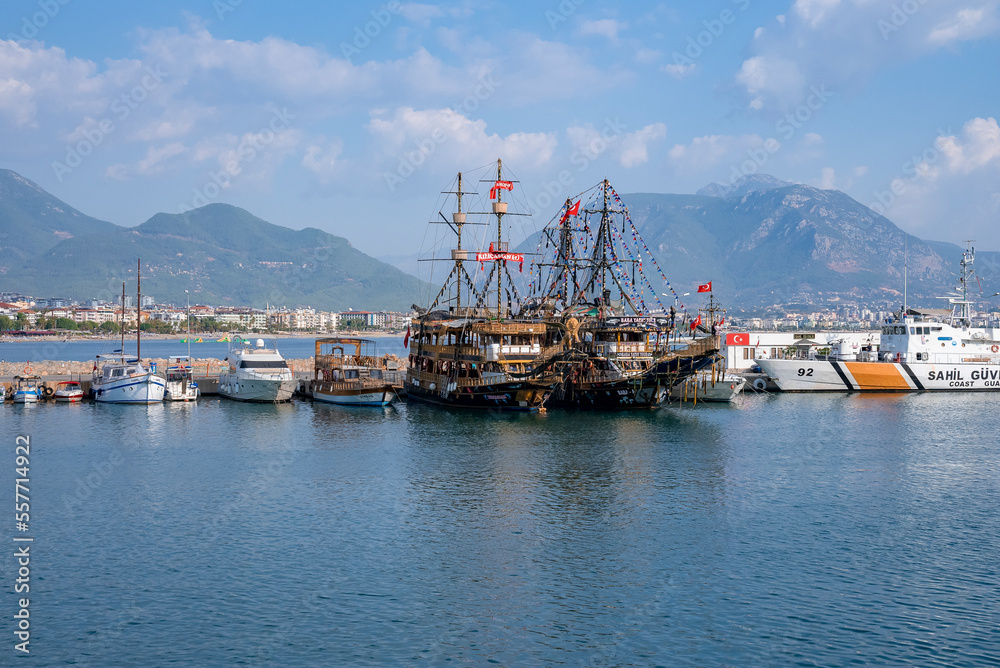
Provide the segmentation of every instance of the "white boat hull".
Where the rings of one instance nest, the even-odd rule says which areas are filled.
[[[746,379],[741,377],[731,378],[726,377],[713,383],[710,378],[691,378],[671,388],[671,398],[675,400],[682,400],[703,402],[732,402],[743,390],[746,384]]]
[[[220,396],[230,399],[247,402],[285,402],[291,399],[297,384],[297,380],[272,380],[239,378],[235,375],[220,374],[218,391]]]
[[[12,398],[12,403],[20,403],[24,404],[29,403],[37,403],[39,399],[38,393],[34,392],[15,392]]]
[[[151,373],[146,373],[113,380],[106,383],[96,383],[92,385],[95,401],[102,403],[147,404],[163,402],[166,379]]]
[[[58,391],[54,395],[55,401],[60,402],[73,403],[82,401],[83,395],[82,391],[70,393],[62,393]]]
[[[181,381],[167,381],[164,396],[164,401],[196,401],[200,395],[198,385],[186,384]]]
[[[1000,391],[1000,364],[950,363],[849,362],[844,361],[779,359],[756,361],[764,372],[776,383],[780,390],[789,392],[856,391],[898,392],[915,391]]]

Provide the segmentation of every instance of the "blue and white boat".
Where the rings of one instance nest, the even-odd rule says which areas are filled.
[[[106,403],[151,404],[163,401],[166,384],[166,379],[158,375],[154,368],[147,369],[138,358],[119,353],[97,355],[99,365],[93,372],[91,388],[96,402]]]
[[[42,397],[44,391],[40,384],[41,378],[35,375],[30,376],[14,376],[12,401],[15,403],[37,403]]]
[[[141,362],[141,333],[142,311],[138,308],[136,314],[136,355],[125,354],[125,285],[123,281],[122,288],[122,316],[121,327],[122,335],[121,348],[110,354],[101,354],[97,356],[92,376],[91,388],[94,400],[101,403],[142,404],[150,404],[163,402],[166,385],[166,379],[156,373],[155,364],[151,364],[150,368],[146,368]],[[141,261],[137,261],[137,304],[142,304],[141,293]]]

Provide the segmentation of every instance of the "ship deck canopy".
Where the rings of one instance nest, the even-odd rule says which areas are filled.
[[[929,317],[946,317],[952,314],[952,309],[917,308],[909,307],[906,313],[907,315]]]

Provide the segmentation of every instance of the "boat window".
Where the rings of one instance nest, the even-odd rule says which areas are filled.
[[[382,370],[378,369],[374,369],[370,370],[370,377],[373,378],[378,379],[382,379]]]
[[[266,361],[252,360],[241,360],[239,367],[242,368],[288,368],[287,363],[283,360],[270,360]]]
[[[354,369],[348,369],[344,371],[344,379],[359,379],[359,374],[358,370]]]
[[[916,334],[916,328],[912,327],[910,327],[910,334]]]

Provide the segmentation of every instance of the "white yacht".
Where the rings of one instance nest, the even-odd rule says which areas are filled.
[[[149,404],[163,402],[166,380],[156,373],[155,367],[147,369],[138,358],[131,357],[123,353],[98,354],[92,377],[91,388],[95,401],[105,403]]]
[[[276,348],[267,348],[263,339],[257,339],[253,347],[248,340],[237,337],[233,341],[225,361],[229,366],[219,376],[219,396],[231,399],[250,402],[281,402],[290,400],[296,386],[294,375]]]

